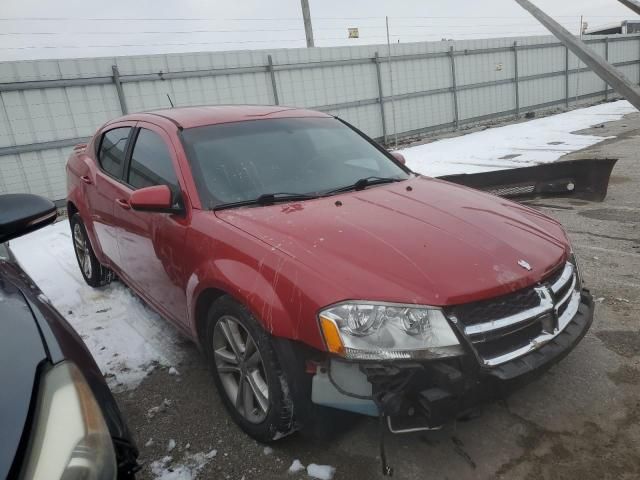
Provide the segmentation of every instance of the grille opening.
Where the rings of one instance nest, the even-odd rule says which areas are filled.
[[[558,317],[561,317],[568,307],[571,302],[571,299],[568,299],[563,305],[558,308]]]
[[[504,296],[487,300],[456,306],[449,309],[446,313],[450,316],[455,316],[463,325],[467,326],[486,322],[514,315],[523,311],[540,306],[541,298],[533,288],[528,288]]]
[[[474,343],[474,346],[480,355],[485,358],[493,358],[513,351],[526,346],[535,338],[543,333],[542,322],[538,320],[519,330],[509,335],[480,343]]]
[[[499,340],[503,337],[510,336],[516,334],[521,330],[528,328],[533,323],[538,323],[541,321],[541,317],[537,317],[523,322],[518,323],[496,330],[478,333],[470,335],[470,341],[474,344],[493,342]]]

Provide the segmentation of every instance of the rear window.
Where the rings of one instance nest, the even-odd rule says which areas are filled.
[[[98,154],[98,160],[102,169],[111,176],[118,178],[122,178],[128,138],[132,127],[123,127],[108,131],[103,136]]]

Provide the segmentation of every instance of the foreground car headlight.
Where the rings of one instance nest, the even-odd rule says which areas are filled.
[[[346,302],[324,309],[319,315],[320,324],[329,351],[347,358],[367,360],[438,358],[464,354],[455,334],[440,309],[422,306],[367,302]]]
[[[56,479],[114,480],[117,474],[117,465],[111,437],[100,409],[89,386],[76,366],[68,361],[54,367],[45,374],[41,383],[34,428],[23,471],[21,477],[25,479]]]

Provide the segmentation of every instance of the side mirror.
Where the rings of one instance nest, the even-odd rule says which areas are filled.
[[[57,216],[57,209],[53,202],[45,198],[31,194],[6,194],[0,196],[0,244],[41,228],[49,224],[53,223]]]
[[[166,185],[157,185],[154,186],[142,188],[133,192],[129,199],[129,203],[132,209],[139,211],[167,213],[179,213],[183,209],[175,207],[173,200],[173,195],[171,189]]]
[[[397,161],[403,165],[406,165],[406,160],[405,158],[401,153],[397,151],[392,151],[391,154]]]

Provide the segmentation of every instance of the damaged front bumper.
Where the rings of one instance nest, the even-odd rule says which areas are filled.
[[[456,358],[416,362],[351,362],[333,359],[317,366],[312,382],[312,401],[317,404],[368,415],[387,417],[388,428],[395,433],[402,433],[440,428],[443,424],[469,413],[482,403],[504,397],[517,388],[531,381],[568,354],[587,332],[593,320],[594,306],[590,293],[586,289],[581,290],[572,284],[573,296],[559,292],[566,302],[559,302],[549,311],[532,319],[526,328],[539,323],[539,332],[525,342],[518,344],[506,355],[492,356],[483,351],[487,344],[484,337],[478,339],[478,328],[465,328],[474,335],[467,335],[463,326],[457,325],[466,354]],[[510,326],[503,326],[493,334],[508,338],[503,332]],[[531,331],[520,327],[511,339]],[[550,313],[554,320],[546,318]],[[550,329],[548,321],[554,322]]]

